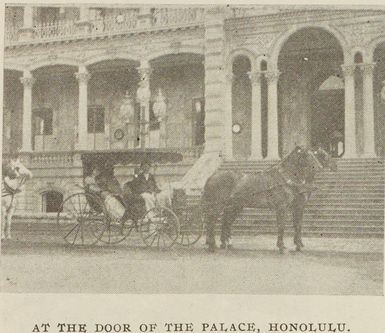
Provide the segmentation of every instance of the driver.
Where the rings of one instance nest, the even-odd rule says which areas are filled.
[[[157,185],[153,175],[150,173],[151,163],[148,161],[143,161],[140,166],[140,171],[136,178],[132,181],[131,188],[134,193],[139,194],[143,198],[145,202],[146,210],[150,210],[156,206],[156,194],[161,192]]]

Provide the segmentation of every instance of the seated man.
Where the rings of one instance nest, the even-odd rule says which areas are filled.
[[[156,193],[160,193],[162,191],[158,187],[153,176],[150,172],[151,165],[149,161],[145,161],[141,163],[140,172],[136,178],[131,182],[131,188],[134,193],[139,194],[143,198],[145,202],[146,210],[150,210],[150,209],[155,207],[156,203]]]

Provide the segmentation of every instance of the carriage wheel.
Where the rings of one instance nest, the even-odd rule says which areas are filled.
[[[177,242],[179,245],[186,246],[190,246],[198,242],[202,236],[204,232],[205,228],[203,215],[201,207],[197,206],[186,210],[181,213],[180,218],[180,233]]]
[[[166,249],[172,247],[177,240],[178,239],[180,227],[178,218],[173,211],[165,207],[154,207],[146,212],[141,221],[140,226],[140,230],[141,236],[143,240],[147,247],[156,247],[160,249]]]
[[[98,240],[104,243],[109,244],[117,244],[121,242],[126,239],[134,227],[133,221],[122,221],[118,219],[114,218],[107,213],[104,220],[105,226],[103,232],[99,235]]]
[[[98,239],[105,229],[104,216],[103,212],[98,212],[90,206],[90,201],[103,207],[101,200],[95,196],[87,193],[78,193],[70,196],[62,203],[57,216],[57,224],[60,231],[65,242],[71,245],[91,245],[97,242]]]

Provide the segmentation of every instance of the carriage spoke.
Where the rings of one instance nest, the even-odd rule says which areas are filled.
[[[80,227],[79,224],[76,224],[64,237],[64,239],[67,239],[70,234],[76,229]],[[75,237],[76,239],[76,236]]]
[[[157,233],[156,229],[155,231],[154,231],[145,237],[143,240],[147,240],[148,239],[153,235]]]
[[[78,234],[79,232],[80,226],[78,223],[77,227],[78,226],[74,239],[72,243],[72,245],[75,245]]]

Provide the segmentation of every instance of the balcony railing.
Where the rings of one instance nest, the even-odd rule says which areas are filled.
[[[112,35],[132,32],[134,31],[155,28],[195,25],[203,24],[204,18],[204,8],[154,8],[152,12],[152,18],[146,22],[139,24],[139,20],[140,16],[139,9],[133,9],[117,15],[110,15],[88,20],[85,25],[73,20],[64,20],[34,25],[32,35],[26,40],[19,39],[19,28],[9,26],[5,27],[5,44],[8,45],[26,42],[59,40],[75,38],[81,38],[104,35]]]
[[[157,27],[177,25],[182,25],[192,23],[203,22],[204,16],[204,8],[155,8],[153,12],[153,16],[152,25]]]

